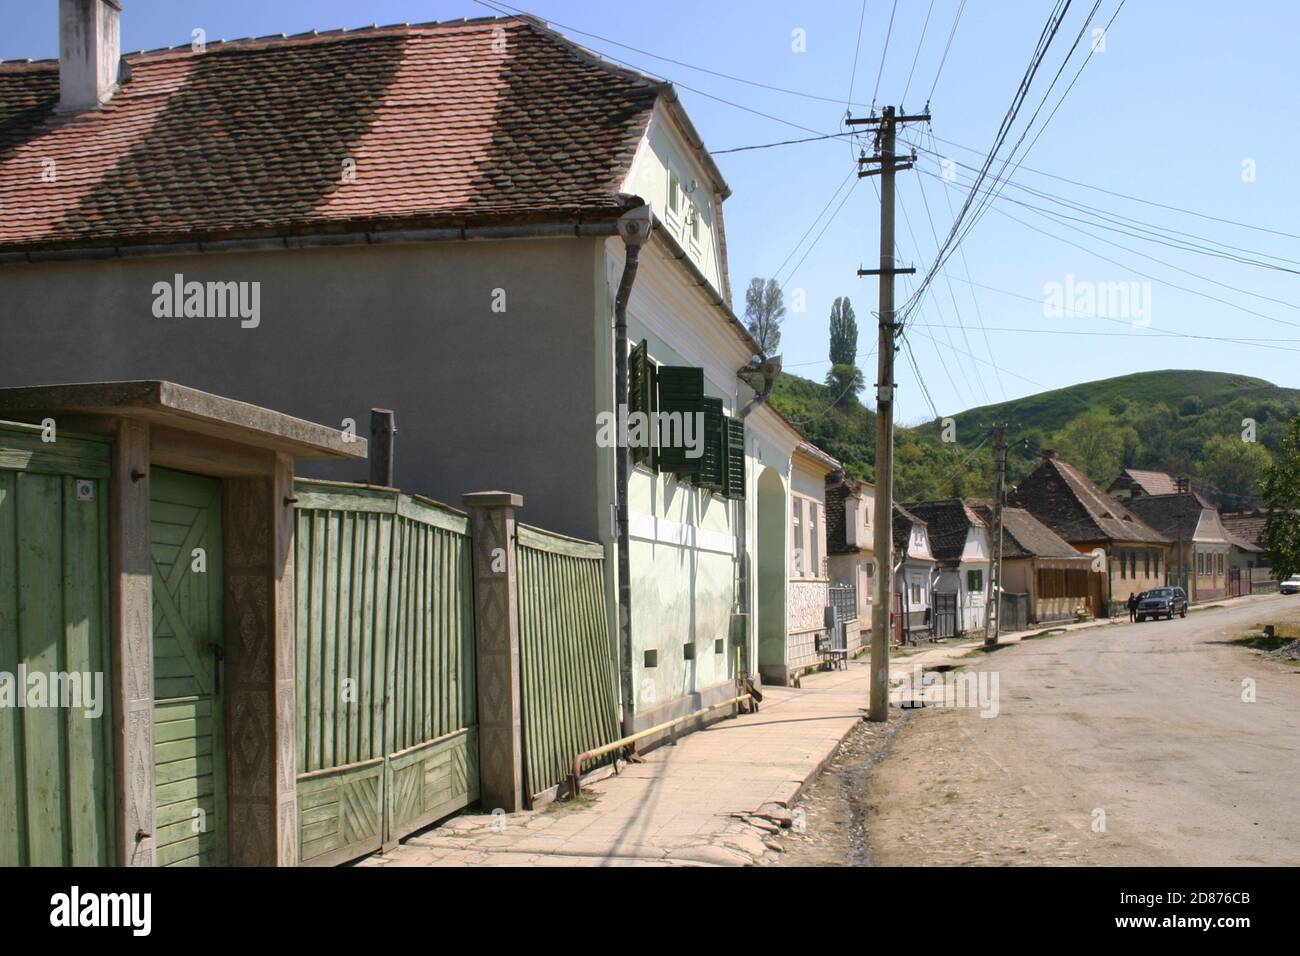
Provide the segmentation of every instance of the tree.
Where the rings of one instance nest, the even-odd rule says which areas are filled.
[[[837,297],[833,303],[830,315],[830,342],[829,355],[832,365],[826,376],[825,383],[831,390],[835,403],[841,405],[854,402],[864,386],[863,376],[856,364],[857,342],[858,335],[854,312],[848,297]]]
[[[1280,455],[1266,469],[1262,482],[1264,499],[1269,510],[1268,522],[1264,538],[1264,545],[1275,575],[1280,581],[1300,572],[1300,416],[1292,421]]]
[[[745,317],[747,329],[758,343],[764,357],[772,357],[779,353],[780,341],[780,326],[786,312],[781,289],[776,280],[754,277],[746,291],[746,304]]]
[[[858,332],[854,312],[848,297],[837,297],[833,302],[830,315],[830,340],[829,357],[832,365],[856,365]]]
[[[1089,412],[1077,417],[1056,435],[1055,442],[1060,457],[1084,471],[1087,476],[1096,482],[1105,482],[1115,477],[1120,467],[1125,445],[1125,432],[1111,417],[1099,412]]]
[[[1224,500],[1219,502],[1226,507],[1233,507],[1237,499],[1259,495],[1261,478],[1273,460],[1267,450],[1257,443],[1247,442],[1236,436],[1215,435],[1204,443],[1201,456],[1200,474],[1211,487],[1211,492],[1217,492]]]

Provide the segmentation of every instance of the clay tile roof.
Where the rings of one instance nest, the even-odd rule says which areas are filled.
[[[131,74],[104,108],[76,115],[58,114],[58,63],[53,61],[0,64],[0,250],[210,240],[256,236],[578,218],[612,219],[621,209],[618,193],[660,95],[675,105],[671,86],[604,62],[531,18],[502,18],[208,44],[201,54],[184,47],[125,56]]]
[[[1144,493],[1148,495],[1156,495],[1173,494],[1178,491],[1177,483],[1170,474],[1161,471],[1126,468],[1123,474],[1128,476],[1131,481],[1141,487]]]
[[[1080,552],[1026,510],[1014,507],[1003,507],[1003,558],[1064,558],[1091,561],[1090,556]],[[995,528],[994,510],[992,500],[976,499],[970,502],[972,506],[990,528]]]
[[[1116,499],[1109,496],[1073,466],[1055,457],[1045,459],[1029,476],[1020,481],[1008,497],[1012,504],[1023,507],[1068,542],[1110,541],[1115,542],[1165,544],[1169,541]]]
[[[1268,520],[1267,512],[1258,511],[1246,511],[1248,512],[1223,513],[1220,518],[1230,535],[1247,543],[1261,547]]]
[[[960,499],[947,499],[938,501],[910,503],[907,507],[912,513],[922,519],[927,525],[931,550],[938,560],[948,562],[960,561],[969,532],[972,527],[986,527],[985,522],[968,504]]]

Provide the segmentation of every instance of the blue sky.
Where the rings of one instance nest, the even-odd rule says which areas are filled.
[[[1134,233],[1153,225],[1180,231],[1182,243],[1230,243],[1236,255],[1300,270],[1300,239],[1183,214],[1047,178],[1030,169],[1217,218],[1299,235],[1300,183],[1294,168],[1300,136],[1295,114],[1300,8],[1281,0],[1226,6],[1209,0],[1129,0],[1076,84],[1001,195],[980,218],[914,315],[909,336],[925,387],[942,413],[1060,386],[1146,369],[1192,368],[1239,372],[1300,388],[1300,276],[1160,245],[1075,222],[1047,219],[1011,199],[1081,217],[1017,187],[1016,183],[1128,219],[1122,228]],[[550,21],[638,47],[642,54],[572,33],[584,45],[675,82],[708,147],[717,150],[836,132],[848,101],[870,104],[883,57],[877,103],[897,103],[912,76],[905,107],[919,111],[934,84],[932,133],[915,126],[906,135],[960,163],[978,166],[1009,104],[1052,5],[1048,0],[967,0],[937,86],[935,73],[961,0],[898,0],[887,50],[885,36],[894,0],[869,0],[859,46],[860,0],[796,4],[766,0],[637,4],[536,0],[527,9]],[[876,280],[856,278],[858,266],[874,267],[878,256],[878,206],[870,179],[835,190],[850,174],[854,147],[835,139],[717,156],[734,192],[726,207],[731,276],[739,312],[750,277],[778,275],[789,297],[801,289],[807,308],[786,318],[782,347],[788,370],[819,379],[826,372],[827,318],[833,298],[849,294],[858,315],[863,366],[872,382]],[[470,0],[277,0],[124,0],[123,49],[186,44],[197,26],[212,39],[484,15],[487,8]],[[945,187],[936,158],[923,153],[922,171],[899,175],[898,241],[902,257],[924,273],[967,190],[968,170],[955,166],[956,182]],[[57,54],[57,1],[6,4],[0,58],[47,58]],[[1092,283],[1132,283],[1136,308],[1108,317],[1045,314],[1043,300],[1050,283],[1077,291]],[[1013,134],[1019,134],[1092,4],[1075,0]],[[899,355],[900,417],[907,422],[931,415],[906,356]],[[649,53],[822,98],[801,97],[741,83],[654,58]],[[1040,118],[1040,126],[1087,50],[1086,38]],[[1097,23],[1108,21],[1120,0],[1102,0]],[[1189,335],[1260,340],[1251,345],[1182,337]],[[795,30],[807,37],[804,53],[791,49]]]

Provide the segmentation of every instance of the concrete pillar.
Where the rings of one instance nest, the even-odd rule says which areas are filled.
[[[294,618],[292,463],[279,455],[272,475],[225,479],[223,487],[223,525],[225,556],[225,638],[228,724],[229,860],[235,866],[292,866],[297,864],[295,667]]]
[[[521,667],[515,548],[515,510],[522,507],[521,495],[488,490],[464,495],[462,501],[469,511],[473,549],[473,568],[480,800],[485,809],[501,808],[510,813],[527,807],[529,795],[525,791],[521,694]]]
[[[152,643],[152,559],[150,543],[150,433],[148,423],[126,418],[118,420],[113,448],[110,486],[113,668],[112,672],[118,859],[123,866],[153,866],[155,860],[154,817],[155,789],[153,648]]]

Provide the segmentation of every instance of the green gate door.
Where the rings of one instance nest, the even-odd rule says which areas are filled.
[[[151,469],[151,546],[153,561],[156,805],[155,825],[157,865],[224,865],[227,861],[226,770],[221,656],[223,647],[221,521],[221,481],[160,468]]]
[[[46,441],[41,427],[0,422],[0,867],[111,865],[116,856],[112,823],[114,816],[109,603],[108,496],[111,444],[103,439],[77,438],[58,432],[57,441]]]

